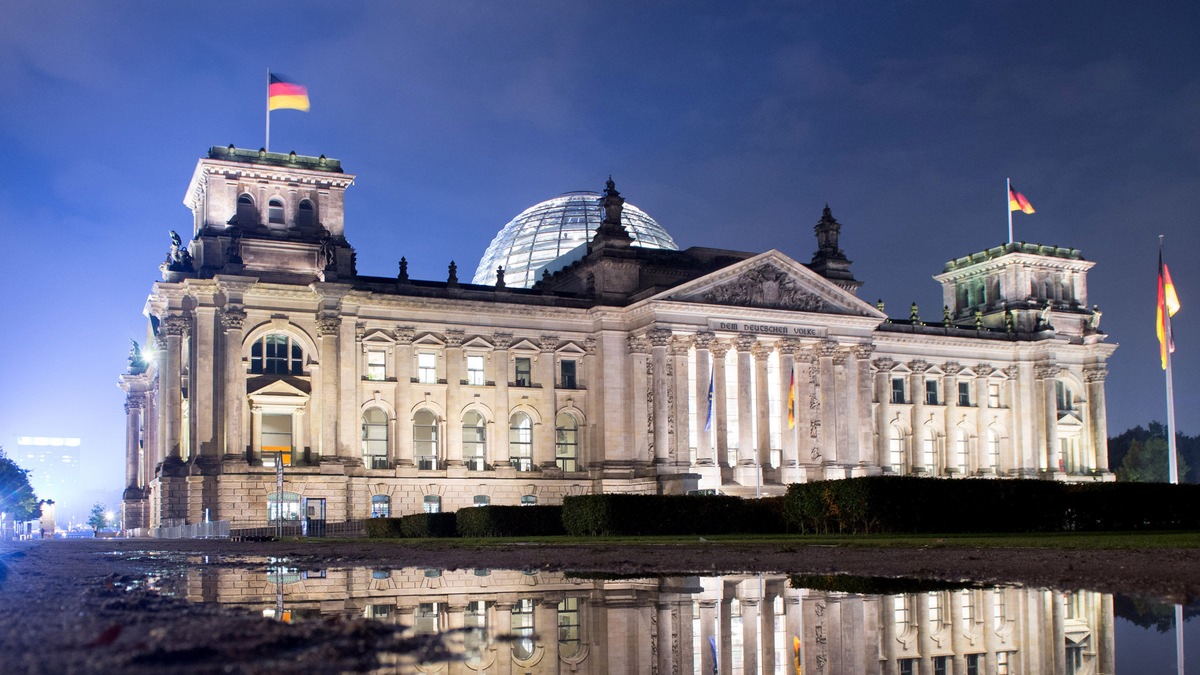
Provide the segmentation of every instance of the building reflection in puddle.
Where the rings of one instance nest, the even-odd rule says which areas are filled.
[[[305,570],[272,563],[267,569],[203,568],[190,571],[186,582],[188,599],[246,607],[291,623],[339,613],[360,616],[406,628],[411,635],[440,637],[457,660],[413,667],[416,672],[456,674],[623,673],[685,673],[722,674],[793,673],[818,674],[925,675],[1109,674],[1114,670],[1113,596],[1089,591],[1066,592],[1019,588],[977,588],[881,594],[795,587],[788,576],[739,575],[629,579],[582,578],[554,572],[501,570],[361,569]],[[403,665],[399,656],[383,661]]]

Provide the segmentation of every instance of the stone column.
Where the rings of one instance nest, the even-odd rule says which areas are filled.
[[[338,342],[341,319],[336,316],[320,316],[316,319],[319,357],[321,363],[320,382],[313,398],[317,401],[320,435],[318,452],[322,461],[336,461],[338,457],[337,421],[340,408],[339,398],[339,374],[340,368]],[[259,444],[255,442],[255,448],[261,448]],[[261,430],[261,426],[256,423],[256,428]]]
[[[723,467],[729,467],[728,452],[728,440],[726,364],[726,355],[730,347],[727,343],[713,341],[710,346],[710,352],[712,357],[713,377],[713,428],[714,454],[717,464]]]
[[[720,673],[732,673],[733,668],[732,649],[732,598],[723,595],[720,602],[720,630],[718,656],[721,662],[720,667]]]
[[[875,455],[877,463],[885,473],[893,473],[890,454],[890,442],[892,435],[891,422],[894,417],[891,413],[892,409],[891,388],[892,370],[895,366],[895,361],[887,356],[874,360],[876,370],[875,375],[874,396],[877,401],[876,414]],[[905,474],[909,459],[902,454],[901,465],[898,469],[898,473]],[[903,448],[904,441],[903,436],[901,442]]]
[[[755,441],[753,424],[754,416],[753,391],[751,387],[752,370],[751,351],[758,341],[751,335],[740,335],[735,339],[738,366],[737,379],[737,405],[739,446],[737,455],[739,466],[755,466]]]
[[[182,424],[182,395],[181,391],[182,355],[181,342],[187,327],[187,318],[179,314],[165,316],[160,323],[159,330],[158,347],[162,357],[159,372],[161,405],[160,414],[164,421],[160,456],[165,464],[181,462]]]
[[[649,331],[646,336],[651,346],[650,350],[652,378],[650,384],[653,404],[652,406],[653,459],[656,464],[669,463],[671,450],[669,435],[670,401],[670,377],[668,373],[668,358],[667,349],[671,334],[671,330],[655,328]]]
[[[926,445],[926,437],[931,431],[925,427],[926,417],[924,390],[925,374],[930,364],[922,360],[915,360],[908,363],[911,373],[910,379],[909,394],[912,406],[912,418],[911,422],[914,447],[912,452],[914,468],[919,467],[926,475],[935,476],[940,474],[938,464],[936,438],[931,439],[934,449],[932,461],[933,465],[929,466],[925,451]]]
[[[796,370],[796,353],[800,348],[800,342],[794,338],[786,338],[776,343],[780,354],[780,377],[782,420],[781,465],[783,470],[780,476],[781,483],[786,484],[800,481],[797,437],[800,429],[805,428],[800,425],[800,413],[806,402],[798,395],[796,388],[804,376]]]
[[[808,472],[808,468],[815,467],[820,458],[820,418],[819,381],[819,366],[814,349],[801,348],[795,353],[796,375],[796,404],[797,420],[796,425],[797,459],[800,466],[798,474],[805,475],[812,479],[813,475]]]
[[[974,367],[975,377],[974,386],[976,421],[976,430],[977,444],[981,449],[980,456],[986,458],[990,449],[987,443],[989,425],[987,420],[989,395],[988,386],[989,382],[988,377],[994,371],[993,367],[987,364],[979,364]],[[1012,464],[1007,462],[1002,449],[996,470],[996,475],[1005,475],[1007,470],[1013,468]],[[984,469],[991,469],[991,459],[981,462]]]
[[[1100,365],[1085,368],[1084,373],[1087,388],[1089,429],[1088,447],[1092,460],[1091,466],[1099,473],[1109,472],[1108,458],[1105,392],[1106,367]]]
[[[777,646],[775,642],[775,599],[778,595],[778,591],[771,588],[773,581],[768,583],[761,606],[761,618],[760,629],[761,637],[760,648],[762,655],[762,672],[766,674],[775,674],[777,666],[775,656]]]
[[[846,466],[848,472],[853,468],[858,466],[861,460],[858,445],[858,431],[855,427],[859,422],[859,404],[857,388],[857,366],[852,348],[840,348],[834,357],[837,418],[837,432],[838,456],[842,464]]]
[[[445,455],[447,468],[458,468],[464,465],[462,454],[462,429],[461,412],[464,404],[462,400],[462,382],[465,378],[465,364],[462,346],[465,332],[461,329],[447,329],[445,333],[445,349],[444,353],[446,378],[446,430]]]
[[[337,455],[342,464],[361,467],[362,463],[360,440],[361,428],[359,384],[361,380],[360,369],[362,360],[357,356],[362,353],[361,341],[365,332],[344,309],[343,317],[350,320],[341,320],[338,349],[338,404],[336,408]]]
[[[670,390],[670,429],[672,441],[671,459],[682,471],[691,465],[691,446],[690,439],[688,381],[688,357],[692,343],[692,337],[676,335],[672,337],[669,347],[669,370],[671,374]]]
[[[541,661],[549,672],[556,672],[559,668],[559,644],[557,631],[558,623],[558,600],[554,598],[543,598],[535,602],[534,611],[534,623],[536,634],[541,637],[539,641],[544,651]]]
[[[759,651],[758,635],[760,627],[760,617],[759,612],[760,598],[740,598],[743,640],[743,668],[742,672],[746,675],[756,675],[759,671],[759,663],[758,659]]]
[[[496,635],[507,635],[512,633],[512,615],[513,603],[509,601],[497,601],[494,606],[494,623],[489,624],[489,638]],[[513,669],[512,658],[513,654],[512,641],[506,640],[494,642],[495,660],[499,673],[511,673]]]
[[[242,424],[246,397],[245,370],[243,366],[242,355],[243,329],[246,313],[243,308],[237,305],[226,305],[220,316],[220,321],[223,332],[224,374],[222,380],[222,414],[224,430],[224,440],[223,461],[245,461],[247,457],[247,445]]]
[[[540,353],[536,364],[537,377],[535,381],[542,386],[540,402],[541,424],[534,424],[534,443],[532,451],[532,463],[545,469],[557,469],[555,458],[555,429],[557,406],[555,392],[556,376],[555,367],[555,351],[561,341],[558,335],[541,335],[539,341]]]
[[[654,415],[655,399],[651,376],[650,342],[645,335],[628,337],[627,342],[628,347],[631,390],[627,399],[632,412],[629,419],[630,441],[634,451],[633,459],[635,463],[653,462],[656,455],[656,440]]]
[[[942,365],[943,370],[942,387],[946,409],[944,420],[944,431],[948,446],[953,448],[953,461],[947,460],[947,466],[958,467],[958,440],[957,436],[958,414],[958,394],[957,390],[958,374],[962,369],[961,364],[954,362],[948,362]],[[963,475],[970,475],[972,467],[969,449],[968,454],[968,463]]]
[[[768,358],[773,349],[763,344],[755,344],[751,350],[755,364],[755,404],[757,463],[765,481],[765,469],[771,465],[770,419],[769,404]]]
[[[716,600],[700,600],[699,604],[700,624],[701,673],[715,673],[717,664],[714,660],[712,644],[717,641],[717,636],[715,631],[718,611]]]
[[[262,431],[262,407],[258,405],[251,405],[251,447],[249,460],[255,463],[261,463],[262,458],[261,455],[262,441],[261,437]]]
[[[578,436],[578,468],[582,471],[594,464],[601,465],[604,459],[604,445],[592,438],[598,426],[595,422],[602,417],[600,412],[603,397],[599,389],[601,378],[597,372],[597,339],[588,336],[584,341],[585,354],[583,358],[583,380],[579,385],[595,393],[584,395],[584,412],[587,417],[587,426],[580,428]],[[593,454],[593,448],[597,448],[600,451]],[[580,420],[580,424],[584,425],[584,420]]]
[[[879,435],[878,430],[873,431],[873,419],[871,405],[872,397],[871,393],[872,381],[870,370],[870,358],[876,348],[872,345],[857,345],[852,350],[854,370],[852,395],[857,398],[857,416],[853,418],[852,435],[857,430],[858,462],[860,467],[869,468],[873,472],[877,472],[878,463],[873,440]]]
[[[697,434],[697,465],[711,466],[716,464],[715,445],[713,441],[713,431],[716,425],[709,421],[710,411],[715,417],[715,405],[711,406],[709,402],[710,389],[715,400],[716,394],[710,346],[716,338],[713,332],[698,332],[694,338],[696,353],[696,369],[695,392],[696,407],[693,413]]]
[[[190,457],[200,466],[194,467],[209,475],[215,474],[215,464],[219,462],[221,451],[218,446],[221,441],[217,383],[224,368],[224,363],[217,360],[218,316],[216,307],[206,304],[194,309],[192,326],[189,332],[189,397]]]
[[[1057,421],[1058,417],[1056,387],[1057,378],[1062,369],[1056,365],[1040,366],[1035,373],[1042,386],[1044,403],[1044,437],[1045,443],[1043,451],[1047,461],[1047,469],[1052,475],[1061,471],[1061,458],[1057,435]]]
[[[510,410],[509,397],[509,374],[510,360],[509,351],[513,338],[513,334],[496,332],[492,339],[494,350],[491,355],[491,365],[495,386],[496,418],[488,435],[487,453],[489,457],[488,462],[492,467],[509,465],[508,431]]]
[[[129,495],[138,491],[140,486],[138,481],[142,415],[143,411],[143,402],[139,395],[128,394],[124,407],[126,415],[125,493]],[[128,495],[125,499],[130,499]]]
[[[837,444],[838,419],[841,413],[837,410],[838,394],[835,382],[834,359],[838,352],[837,343],[832,341],[826,341],[817,346],[819,381],[821,440],[821,460],[826,468],[826,478],[841,477],[833,472],[833,467],[840,463],[841,451]]]
[[[1027,412],[1025,408],[1036,409],[1035,401],[1024,401],[1021,394],[1023,378],[1021,374],[1023,369],[1020,365],[1013,365],[1002,369],[1008,379],[1004,384],[1008,401],[1007,424],[1011,431],[1011,455],[1019,476],[1034,477],[1038,474],[1038,458],[1034,455],[1036,434],[1032,433],[1033,416]],[[1025,365],[1032,373],[1031,366]]]

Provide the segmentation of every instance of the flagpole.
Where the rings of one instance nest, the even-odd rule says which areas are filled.
[[[266,141],[263,145],[263,149],[270,153],[271,149],[271,66],[266,66]],[[1013,221],[1013,214],[1008,214],[1008,221]],[[1008,225],[1009,231],[1012,231],[1013,225]],[[1012,239],[1012,235],[1009,235],[1009,239]]]
[[[1167,406],[1167,426],[1169,458],[1169,484],[1179,484],[1178,474],[1174,411],[1171,348],[1173,344],[1172,328],[1169,309],[1164,295],[1162,302],[1163,306],[1159,310],[1163,315],[1163,326],[1165,341],[1165,363]],[[1159,235],[1160,246],[1159,265],[1159,279],[1160,289],[1165,282],[1163,278],[1164,272],[1162,257],[1164,235]]]
[[[1013,244],[1013,235],[1012,214],[1011,199],[1012,191],[1010,178],[1006,178],[1006,199],[1005,197],[1006,208],[1008,215],[1008,243]]]
[[[1175,611],[1175,631],[1176,645],[1177,667],[1177,675],[1184,675],[1184,653],[1183,626],[1184,622],[1183,617],[1183,609],[1182,604],[1176,603],[1174,607]]]

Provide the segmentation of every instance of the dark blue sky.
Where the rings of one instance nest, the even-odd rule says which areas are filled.
[[[86,3],[15,0],[0,23],[0,224],[0,283],[7,318],[0,333],[0,443],[11,450],[20,435],[81,436],[89,478],[117,490],[123,478],[123,396],[115,385],[131,339],[144,336],[143,304],[169,246],[168,230],[190,233],[190,216],[181,201],[197,159],[212,145],[262,146],[267,67],[308,86],[313,111],[273,113],[271,150],[339,158],[358,179],[347,195],[347,233],[365,274],[392,275],[403,254],[414,277],[444,279],[451,258],[469,275],[495,232],[523,208],[568,190],[601,188],[609,173],[628,199],[657,219],[679,243],[757,251],[776,248],[806,263],[816,247],[811,229],[827,201],[843,225],[842,244],[870,302],[882,298],[893,316],[905,316],[914,299],[927,320],[940,320],[940,289],[931,279],[947,260],[1002,243],[1007,238],[1004,181],[1009,175],[1038,211],[1015,216],[1016,239],[1078,248],[1097,264],[1090,276],[1090,299],[1104,310],[1103,329],[1119,344],[1107,383],[1110,433],[1165,416],[1164,386],[1153,329],[1157,235],[1164,234],[1184,310],[1176,317],[1177,416],[1181,431],[1200,434],[1200,342],[1200,270],[1194,269],[1200,189],[1200,7],[1194,3],[1056,2],[630,2]]]

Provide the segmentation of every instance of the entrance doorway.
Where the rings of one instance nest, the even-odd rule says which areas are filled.
[[[305,498],[304,503],[304,510],[305,516],[303,525],[304,529],[303,535],[313,537],[323,537],[326,533],[326,500],[323,498]]]

